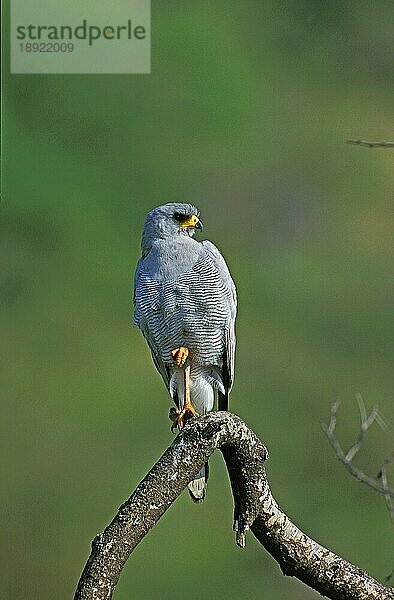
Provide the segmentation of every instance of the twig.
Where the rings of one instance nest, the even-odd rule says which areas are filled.
[[[352,447],[350,447],[345,457],[347,462],[350,463],[361,448],[362,443],[370,426],[376,421],[382,429],[386,429],[386,424],[382,416],[380,415],[378,406],[373,407],[369,415],[367,414],[364,402],[360,393],[356,393],[356,399],[358,404],[360,416],[360,432],[355,442]]]
[[[256,537],[278,562],[284,574],[294,576],[329,598],[339,600],[394,600],[394,589],[383,586],[359,568],[354,566],[319,544],[298,529],[279,507],[273,497],[266,477],[264,463],[268,456],[265,446],[240,418],[230,413],[220,411],[190,420],[126,502],[120,508],[112,523],[92,542],[92,551],[81,577],[74,600],[107,600],[111,598],[122,569],[127,559],[136,546],[156,523],[191,480],[215,449],[222,451],[229,474],[234,500],[234,525],[238,545],[243,546],[245,542],[245,533],[250,528]]]
[[[385,582],[391,581],[390,580],[394,574],[394,568],[389,575],[385,577],[384,581],[385,579]]]
[[[356,398],[358,403],[360,415],[360,430],[356,440],[346,453],[335,436],[335,432],[339,402],[336,400],[332,403],[330,421],[328,426],[322,423],[322,428],[325,433],[330,444],[334,450],[336,455],[352,476],[385,496],[387,501],[387,497],[394,498],[394,490],[388,484],[386,479],[386,484],[378,482],[379,476],[383,479],[383,466],[378,478],[374,478],[366,474],[361,470],[354,466],[352,460],[359,451],[370,426],[375,422],[382,428],[386,428],[386,424],[377,406],[373,407],[370,413],[367,414],[363,400],[360,394],[356,394]]]
[[[388,142],[380,141],[374,142],[362,140],[355,140],[350,139],[346,140],[347,145],[348,144],[361,146],[370,148],[374,148],[378,147],[383,148],[394,148],[394,142]]]
[[[394,523],[394,508],[388,484],[387,475],[385,466],[382,466],[381,470],[381,474],[382,484],[384,491],[384,495],[386,503],[387,508],[392,522]]]

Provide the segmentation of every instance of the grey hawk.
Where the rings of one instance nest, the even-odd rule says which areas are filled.
[[[154,363],[178,409],[173,427],[181,428],[185,419],[213,410],[215,390],[217,390],[218,410],[227,410],[229,394],[232,388],[234,373],[236,299],[236,289],[225,261],[217,248],[209,241],[196,241],[193,237],[196,229],[203,230],[197,208],[191,204],[171,203],[156,208],[147,215],[143,229],[141,246],[142,254],[137,266],[134,282],[134,322],[141,330],[149,346]],[[201,502],[205,496],[208,468],[207,463],[195,476],[188,488],[194,502]]]

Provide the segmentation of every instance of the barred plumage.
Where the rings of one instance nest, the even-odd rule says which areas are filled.
[[[222,367],[223,353],[223,346],[225,342],[225,330],[229,323],[228,307],[231,299],[209,254],[203,252],[201,258],[192,270],[181,274],[178,278],[168,281],[158,281],[145,272],[141,272],[136,290],[136,303],[135,322],[153,343],[158,356],[163,363],[172,363],[171,350],[182,345],[192,350],[195,364]]]
[[[188,364],[190,368],[190,397],[193,407],[201,414],[212,410],[214,402],[214,389],[218,390],[219,408],[227,408],[228,395],[232,386],[234,368],[236,299],[235,287],[223,257],[214,245],[207,241],[198,242],[193,239],[195,225],[181,225],[199,222],[189,220],[198,213],[196,207],[184,204],[168,204],[153,210],[148,214],[144,227],[142,239],[142,255],[135,274],[134,299],[135,307],[134,322],[140,328],[150,347],[154,362],[179,409],[183,407],[183,369],[175,366],[172,353],[176,348],[184,347],[189,350]],[[201,471],[189,487],[192,497],[200,502],[205,494],[206,472]]]

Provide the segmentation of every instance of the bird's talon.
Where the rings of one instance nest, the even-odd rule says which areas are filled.
[[[174,420],[171,426],[171,430],[173,433],[176,428],[180,429],[184,426],[184,421],[190,418],[199,416],[199,414],[194,408],[191,404],[185,407],[179,412],[175,416],[173,412],[170,418]]]
[[[177,409],[175,407],[171,407],[169,411],[169,416],[168,414],[169,419],[173,422],[176,420],[178,413]]]
[[[188,348],[184,347],[180,347],[171,351],[171,354],[174,362],[177,367],[183,367],[189,355],[189,351]]]

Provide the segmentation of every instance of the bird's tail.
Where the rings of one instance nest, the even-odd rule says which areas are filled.
[[[204,466],[200,469],[188,486],[188,490],[192,500],[196,503],[200,503],[204,500],[206,493],[206,489],[209,473],[209,467],[207,461]]]

